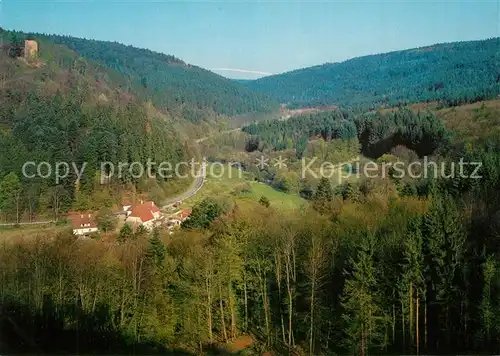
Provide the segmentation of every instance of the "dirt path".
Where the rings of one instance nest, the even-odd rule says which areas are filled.
[[[18,226],[29,225],[44,225],[53,223],[54,221],[50,220],[52,221],[38,221],[28,222],[10,223],[1,223],[0,226],[5,226],[5,227],[9,226],[13,226],[20,225]]]
[[[223,131],[213,135],[204,137],[196,140],[196,143],[200,143],[210,138],[224,134],[225,134],[233,132],[241,131],[241,128],[237,128],[235,129]]]

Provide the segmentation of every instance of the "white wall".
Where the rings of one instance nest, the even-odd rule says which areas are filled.
[[[73,229],[73,233],[76,235],[82,235],[90,233],[97,232],[98,230],[98,228],[94,227],[96,228],[89,228]]]

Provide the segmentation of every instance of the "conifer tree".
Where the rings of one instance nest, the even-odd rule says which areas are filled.
[[[146,255],[151,264],[156,267],[161,268],[165,259],[166,252],[166,248],[160,238],[159,232],[157,228],[154,228],[151,236],[149,240],[149,244],[147,250]]]
[[[135,232],[133,236],[135,239],[139,239],[145,236],[147,236],[148,232],[148,231],[142,224],[140,225],[139,225]]]
[[[315,193],[313,199],[317,201],[331,201],[333,198],[332,187],[330,182],[326,177],[322,177],[319,182]]]
[[[481,328],[478,337],[483,343],[482,347],[487,350],[491,344],[492,340],[492,334],[494,331],[494,325],[498,320],[495,316],[494,300],[492,298],[492,290],[496,269],[496,262],[493,256],[488,256],[483,265],[483,277],[484,281],[480,307],[479,306]]]
[[[383,336],[381,332],[385,326],[386,321],[380,303],[380,297],[377,292],[377,280],[374,256],[376,241],[374,234],[368,233],[363,239],[360,244],[356,256],[349,259],[350,270],[347,274],[342,299],[342,305],[344,312],[342,316],[345,324],[346,343],[353,353],[357,355],[367,355],[370,348],[376,346],[383,346]]]
[[[406,340],[410,340],[415,348],[418,355],[420,348],[420,325],[421,313],[419,309],[422,299],[425,299],[425,289],[423,273],[424,264],[423,245],[423,239],[421,231],[421,216],[411,218],[409,222],[403,245],[403,255],[404,259],[401,267],[402,275],[399,285],[399,289],[402,311],[403,345],[406,344]],[[409,332],[409,338],[406,337],[405,331]]]
[[[456,205],[449,195],[445,194],[441,196],[433,195],[431,208],[424,218],[424,242],[426,258],[426,265],[425,276],[427,287],[429,307],[428,313],[430,322],[438,326],[433,337],[446,345],[450,345],[453,327],[461,327],[452,322],[456,315],[460,315],[459,298],[460,287],[463,280],[462,275],[463,269],[462,265],[465,245],[465,234]],[[464,320],[456,320],[462,322]]]
[[[313,196],[313,205],[314,209],[321,213],[325,213],[327,211],[329,203],[333,200],[333,192],[331,184],[328,178],[322,177],[319,182],[316,190]]]
[[[124,224],[119,233],[117,239],[118,242],[122,243],[128,240],[133,236],[133,232],[132,229],[129,224]]]

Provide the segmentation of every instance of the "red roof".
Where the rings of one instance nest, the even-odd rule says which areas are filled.
[[[147,202],[143,204],[132,207],[130,216],[132,217],[136,217],[140,218],[143,223],[154,219],[153,213],[159,212],[160,211],[156,205],[151,201],[152,202]]]
[[[92,214],[82,214],[78,215],[73,215],[71,219],[73,229],[90,228],[96,228],[97,224]]]
[[[147,201],[149,202],[145,202],[143,205],[149,206],[149,207],[154,214],[154,212],[158,212],[160,211],[158,207],[157,207],[153,201]]]
[[[177,215],[182,219],[189,217],[191,215],[192,211],[188,209],[183,209],[185,210],[182,210],[175,215]]]

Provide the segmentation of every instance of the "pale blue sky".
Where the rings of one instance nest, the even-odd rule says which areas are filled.
[[[190,63],[210,69],[220,68],[241,69],[271,73],[278,73],[308,66],[344,60],[359,56],[452,41],[482,39],[500,36],[500,0],[480,1],[247,1],[140,1],[80,0],[63,1],[47,0],[0,0],[0,26],[7,29],[72,35],[79,37],[116,41],[174,55]],[[259,76],[229,71],[217,71],[224,75],[237,78],[251,78]]]

